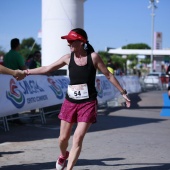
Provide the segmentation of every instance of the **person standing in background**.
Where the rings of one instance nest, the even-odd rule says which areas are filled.
[[[19,69],[21,70],[25,70],[26,68],[24,58],[20,55],[18,51],[19,51],[20,47],[20,42],[18,38],[15,38],[11,40],[11,48],[9,52],[4,56],[4,66],[11,69],[15,70]]]
[[[28,68],[30,69],[37,68],[41,66],[41,52],[39,51],[35,51],[31,59],[29,59],[29,64]]]
[[[166,73],[169,77],[168,90],[168,95],[170,100],[170,64],[167,69]]]
[[[26,61],[25,64],[27,68],[30,68],[30,65],[33,59],[33,54],[29,54],[27,58],[26,57]]]
[[[116,69],[114,64],[113,64],[111,59],[109,59],[106,66],[109,71],[110,71],[113,75]]]
[[[0,65],[3,65],[3,56],[0,56]]]
[[[15,70],[23,70],[27,69],[25,65],[25,63],[24,58],[20,55],[18,51],[19,51],[20,47],[20,42],[18,38],[14,38],[13,40],[12,38],[10,45],[11,45],[11,49],[10,50],[4,57],[4,66],[10,69]],[[15,119],[11,122],[19,124],[23,124],[21,120],[19,118],[19,114],[17,113],[13,115],[12,114],[12,118],[13,118]]]

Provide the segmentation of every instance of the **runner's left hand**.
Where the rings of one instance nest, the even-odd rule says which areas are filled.
[[[126,103],[126,107],[128,107],[129,108],[131,104],[131,100],[129,98],[127,94],[123,94],[123,98],[125,99]]]

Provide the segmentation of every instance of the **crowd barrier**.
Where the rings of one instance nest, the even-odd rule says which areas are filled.
[[[0,117],[3,118],[9,115],[39,108],[42,109],[42,108],[59,104],[63,104],[62,103],[65,97],[65,94],[67,90],[67,86],[69,83],[69,78],[66,76],[57,76],[35,75],[31,75],[20,81],[15,80],[12,76],[0,74],[0,78]],[[120,95],[120,92],[108,81],[104,75],[98,74],[96,77],[96,88],[98,93],[98,97],[97,95],[99,105],[110,100],[111,100]],[[141,87],[138,76],[118,76],[116,77],[122,86],[122,87],[126,89],[128,93],[135,93],[141,91]]]

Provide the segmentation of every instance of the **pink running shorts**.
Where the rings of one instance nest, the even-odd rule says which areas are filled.
[[[64,120],[67,122],[72,123],[83,122],[92,123],[96,123],[97,113],[97,100],[89,101],[91,102],[79,103],[73,103],[65,99],[62,105],[61,110],[58,116],[59,119]]]

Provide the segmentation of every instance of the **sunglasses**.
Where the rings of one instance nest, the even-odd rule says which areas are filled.
[[[67,40],[68,43],[71,44],[76,40]]]

